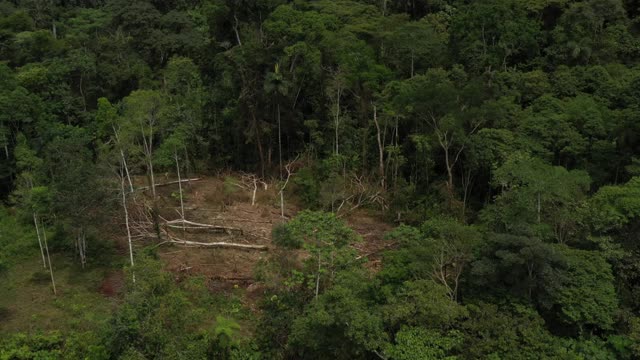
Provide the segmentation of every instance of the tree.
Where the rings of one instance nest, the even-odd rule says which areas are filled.
[[[271,94],[274,96],[276,105],[277,124],[278,132],[278,146],[279,166],[280,178],[282,179],[283,175],[282,170],[283,170],[282,155],[282,137],[281,122],[280,99],[287,95],[289,85],[288,83],[281,73],[279,68],[279,64],[274,65],[274,71],[267,73],[265,80],[264,89],[267,94]]]
[[[453,18],[451,26],[451,42],[455,55],[472,71],[478,73],[495,69],[502,69],[506,71],[508,67],[515,63],[526,63],[539,54],[539,45],[542,35],[540,24],[535,18],[530,17],[524,3],[512,0],[504,1],[492,0],[490,1],[476,2],[460,7],[458,15]]]
[[[612,328],[615,320],[615,314],[618,308],[618,302],[614,286],[614,278],[610,266],[602,256],[596,252],[564,248],[560,248],[567,262],[567,269],[565,273],[566,281],[563,285],[551,293],[551,299],[560,309],[559,317],[564,321],[576,327],[579,335],[589,330],[598,329],[607,330]]]
[[[152,208],[153,220],[157,237],[161,238],[160,228],[158,214],[155,176],[154,169],[154,153],[158,142],[159,144],[157,133],[162,130],[161,108],[162,102],[162,95],[156,91],[146,90],[140,90],[134,92],[124,100],[125,106],[123,118],[123,128],[129,136],[135,136],[134,138],[140,148],[144,158],[148,182],[152,197]]]
[[[452,330],[444,335],[436,331],[417,327],[405,327],[395,335],[395,344],[389,348],[386,353],[389,355],[390,359],[403,360],[408,360],[413,359],[418,360],[441,359],[453,360],[459,357],[450,354],[463,343],[463,335],[458,331]]]
[[[416,131],[429,131],[433,134],[435,142],[442,149],[447,177],[446,187],[451,201],[454,195],[454,169],[468,143],[468,137],[477,131],[481,124],[481,119],[474,118],[468,119],[462,114],[467,105],[461,102],[462,98],[454,82],[449,78],[451,74],[441,69],[430,69],[425,75],[417,76],[405,81],[399,86],[397,94],[394,99],[395,106],[404,117],[411,116],[417,121]]]
[[[448,40],[448,34],[440,29],[429,18],[424,18],[418,21],[400,22],[401,26],[395,26],[391,32],[386,35],[384,40],[388,48],[385,52],[385,60],[391,63],[405,76],[413,77],[417,74],[421,74],[427,69],[445,65],[446,61]]]
[[[537,238],[532,238],[503,234],[491,234],[477,259],[473,262],[470,274],[470,279],[477,289],[492,286],[496,293],[509,293],[536,303],[545,308],[551,307],[553,303],[549,299],[551,293],[566,281],[564,272],[568,265],[562,252]]]
[[[386,281],[391,284],[413,279],[432,279],[446,290],[447,295],[451,301],[457,301],[461,277],[468,264],[473,258],[473,252],[482,237],[479,231],[473,227],[464,225],[454,220],[445,218],[437,218],[425,222],[420,229],[402,226],[389,233],[386,237],[400,242],[400,248],[387,254],[385,266],[381,274]]]
[[[372,310],[372,304],[368,301],[367,294],[370,290],[366,275],[363,270],[344,270],[336,272],[335,283],[307,307],[302,315],[294,320],[288,342],[288,346],[299,356],[312,359],[323,359],[329,357],[340,359],[362,358],[368,353],[377,353],[386,339],[386,335],[383,330],[383,323],[378,312]]]
[[[546,164],[541,160],[519,153],[513,153],[503,165],[493,172],[493,186],[500,188],[501,192],[496,198],[495,204],[486,208],[481,216],[496,230],[527,236],[533,235],[545,238],[553,237],[560,243],[566,242],[577,235],[579,228],[579,209],[583,206],[586,192],[589,187],[590,179],[586,172],[576,170],[568,171],[561,167],[554,167]]]
[[[301,212],[284,226],[274,241],[277,245],[293,249],[304,249],[312,255],[305,262],[305,272],[314,280],[306,284],[313,292],[315,299],[319,296],[321,288],[328,288],[336,275],[337,270],[354,263],[355,256],[348,246],[359,239],[356,233],[346,225],[332,213],[316,212],[306,210]]]
[[[93,223],[97,222],[104,213],[95,211],[98,205],[104,202],[105,194],[105,188],[100,170],[93,162],[93,156],[89,148],[90,138],[86,129],[63,125],[54,130],[55,136],[47,145],[44,161],[45,170],[49,177],[49,186],[51,193],[51,207],[49,211],[57,217],[65,229],[75,237],[74,247],[79,256],[83,269],[87,262],[87,245],[86,238],[91,229]]]

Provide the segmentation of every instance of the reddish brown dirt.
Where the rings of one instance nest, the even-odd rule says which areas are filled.
[[[176,238],[200,242],[226,242],[271,246],[271,227],[281,221],[278,210],[273,206],[274,192],[261,188],[257,193],[255,206],[251,206],[251,191],[234,184],[234,182],[217,178],[207,178],[183,187],[186,194],[185,205],[185,218],[195,222],[240,229],[243,233],[214,233],[206,231],[191,232],[175,229],[171,232]],[[165,260],[168,269],[176,273],[178,277],[191,274],[204,275],[213,281],[214,288],[225,287],[214,284],[218,281],[247,286],[252,280],[255,265],[267,256],[267,252],[262,251],[219,248],[193,248],[174,246],[167,246],[160,249],[160,256]],[[179,201],[169,195],[177,190],[177,185],[162,187],[162,196],[171,200],[161,211],[167,219],[179,219]]]
[[[382,257],[383,252],[395,245],[392,241],[384,239],[384,234],[391,230],[391,226],[383,221],[379,216],[370,214],[367,210],[361,210],[353,213],[345,219],[349,226],[359,234],[363,240],[353,245],[361,256],[368,259],[366,266],[375,271],[380,270]]]
[[[124,280],[122,271],[114,271],[107,274],[99,287],[99,292],[103,295],[107,297],[117,297],[122,292],[124,285]]]
[[[283,221],[280,215],[279,200],[275,187],[271,183],[266,191],[261,187],[257,190],[255,206],[251,205],[252,188],[246,188],[236,185],[240,181],[230,181],[231,176],[208,178],[182,185],[185,196],[185,219],[196,222],[241,229],[242,233],[228,233],[193,232],[176,229],[172,231],[174,237],[190,241],[207,242],[231,242],[245,244],[265,245],[271,248],[271,231],[274,225]],[[178,280],[184,277],[194,275],[202,275],[210,279],[210,288],[217,292],[226,292],[237,286],[247,290],[247,298],[261,293],[261,285],[254,281],[256,265],[269,256],[268,251],[245,250],[222,248],[193,248],[178,246],[164,245],[159,248],[159,255],[165,261],[167,269],[173,272]],[[360,255],[368,259],[367,267],[375,271],[379,269],[381,252],[392,245],[382,237],[391,227],[379,218],[362,210],[351,214],[344,220],[361,236],[362,241],[354,245]],[[178,188],[177,184],[157,188],[161,197],[160,210],[162,217],[168,220],[179,219],[180,204],[176,195]],[[285,207],[285,215],[292,218],[299,209],[291,202]]]

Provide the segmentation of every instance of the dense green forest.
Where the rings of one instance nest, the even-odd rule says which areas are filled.
[[[640,2],[631,0],[1,0],[0,13],[0,359],[640,359]],[[217,275],[169,265],[176,253],[238,260],[251,257],[250,278],[224,276],[228,286],[221,290],[212,285]],[[245,205],[244,223],[212,225],[214,218],[194,215],[207,207],[219,207],[223,215]],[[195,231],[221,231],[226,240],[212,245],[196,239]],[[249,237],[247,228],[264,223],[270,232]],[[367,226],[357,225],[356,215],[370,220]],[[118,277],[123,284],[114,287],[106,280]]]

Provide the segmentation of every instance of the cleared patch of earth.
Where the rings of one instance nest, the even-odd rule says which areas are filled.
[[[216,232],[175,228],[170,230],[174,237],[183,240],[209,243],[214,242],[228,242],[251,245],[263,245],[272,250],[271,233],[273,226],[284,221],[280,214],[279,199],[275,186],[269,185],[266,190],[261,186],[257,189],[255,202],[252,206],[253,187],[242,184],[237,176],[204,177],[200,180],[183,184],[185,219],[194,222],[229,228],[228,232]],[[166,244],[159,247],[158,252],[167,269],[173,273],[178,281],[185,277],[197,275],[206,277],[209,281],[209,286],[213,292],[227,292],[233,289],[244,288],[248,297],[260,291],[261,285],[255,282],[255,271],[258,264],[269,256],[268,251],[177,246]],[[360,235],[362,241],[354,245],[360,256],[368,258],[367,267],[375,271],[380,268],[381,253],[393,245],[384,238],[384,234],[392,228],[380,218],[365,210],[357,210],[345,217],[345,221]],[[180,207],[177,184],[158,187],[161,216],[168,221],[180,219]],[[286,203],[285,218],[293,217],[300,209],[291,202]]]

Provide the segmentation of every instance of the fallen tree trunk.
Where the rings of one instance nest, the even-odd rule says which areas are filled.
[[[155,184],[154,187],[159,187],[177,184],[188,182],[197,181],[201,180],[203,178],[195,178],[191,179],[186,179],[178,180],[160,184]],[[140,191],[147,190],[151,187],[148,186],[144,186],[146,187],[140,187],[135,190],[142,190]]]
[[[217,242],[209,243],[181,240],[176,238],[172,238],[170,242],[177,245],[181,245],[189,247],[206,247],[233,248],[249,250],[267,251],[268,247],[264,245],[257,245],[243,244],[223,242]]]
[[[251,277],[234,277],[216,276],[212,276],[211,278],[212,280],[227,281],[236,281],[251,282],[255,282],[255,279]]]
[[[178,219],[176,220],[166,221],[167,227],[172,228],[180,229],[203,230],[207,230],[219,232],[225,232],[229,234],[234,233],[243,234],[243,230],[239,228],[206,224],[189,221],[187,220]]]

